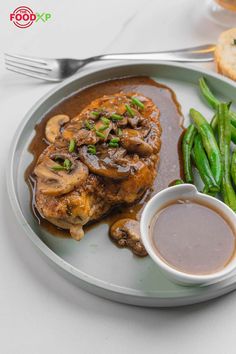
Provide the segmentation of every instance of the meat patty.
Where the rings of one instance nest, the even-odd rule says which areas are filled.
[[[52,127],[52,122],[62,122],[62,119],[51,118],[48,123],[54,135],[48,138],[52,143],[43,151],[38,160],[34,170],[36,180],[35,201],[37,209],[41,215],[55,225],[65,229],[69,229],[72,237],[79,240],[83,237],[83,226],[89,222],[100,219],[114,207],[122,204],[126,205],[131,204],[140,199],[147,189],[151,187],[156,176],[161,144],[161,129],[159,119],[159,110],[149,98],[137,93],[121,93],[108,96],[104,96],[93,101],[78,115],[70,120],[64,119],[65,124],[57,127]],[[58,134],[55,138],[55,130]]]

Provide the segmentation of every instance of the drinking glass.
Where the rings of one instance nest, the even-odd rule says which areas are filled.
[[[217,23],[225,27],[236,27],[236,0],[207,0],[207,13],[209,17]]]

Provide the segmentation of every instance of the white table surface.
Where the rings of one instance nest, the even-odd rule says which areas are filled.
[[[0,179],[0,338],[0,354],[78,353],[82,354],[117,353],[161,353],[186,354],[205,353],[226,354],[235,353],[236,309],[236,293],[232,293],[220,299],[191,307],[165,310],[140,308],[113,303],[84,292],[67,281],[45,262],[16,223],[9,205],[6,189],[4,172],[7,159],[8,148],[16,128],[25,114],[36,100],[55,86],[8,72],[4,68],[1,54],[0,77],[0,110],[1,118],[0,141],[1,160]],[[72,0],[68,1],[48,0],[22,2],[11,0],[0,3],[0,53],[7,52],[29,54],[37,56],[86,57],[104,52],[147,51],[176,48],[214,42],[222,29],[210,22],[204,17],[203,6],[204,1],[194,0]],[[9,20],[9,13],[20,5],[28,5],[38,12],[51,12],[53,17],[47,24],[40,23],[24,30],[16,28]],[[214,70],[213,64],[202,65]]]

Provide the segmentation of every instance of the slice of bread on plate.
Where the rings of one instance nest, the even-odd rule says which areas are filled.
[[[222,33],[221,34],[218,40],[218,41],[215,52],[215,60],[218,72],[236,81],[236,28],[232,28]]]

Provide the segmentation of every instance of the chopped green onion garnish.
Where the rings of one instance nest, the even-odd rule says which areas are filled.
[[[87,119],[85,122],[85,125],[86,129],[91,130],[93,129],[93,127]]]
[[[103,131],[107,129],[109,127],[106,125],[104,125],[100,127],[99,126],[98,131]]]
[[[96,153],[96,149],[95,145],[88,145],[88,153],[91,154],[95,155]]]
[[[116,138],[112,138],[110,141],[110,143],[117,143],[121,140],[117,137]]]
[[[113,138],[112,138],[109,143],[108,145],[111,147],[117,147],[120,145],[118,143],[120,139],[117,137]]]
[[[120,115],[116,114],[112,114],[111,117],[113,120],[122,120],[124,117]]]
[[[92,110],[91,114],[96,117],[99,117],[100,113],[101,112],[93,111]]]
[[[134,97],[131,98],[133,104],[141,108],[142,109],[144,109],[145,106],[144,105],[138,98]]]
[[[119,127],[117,130],[117,135],[120,136],[122,135],[122,131]]]
[[[101,117],[101,121],[106,125],[109,125],[110,124],[110,120],[109,119],[105,117]]]
[[[88,149],[88,153],[92,155],[96,155],[96,151],[91,149]]]
[[[128,113],[132,118],[133,116],[134,118],[135,114],[131,107],[127,104],[125,106]]]
[[[108,146],[109,144],[109,147],[115,147],[113,148],[118,147],[120,146],[118,145],[120,144],[116,143],[109,142]]]
[[[69,145],[69,152],[71,153],[75,151],[76,145],[76,141],[73,139],[71,139]]]
[[[96,135],[101,138],[104,139],[105,139],[105,135],[97,130],[96,131]]]
[[[60,165],[54,165],[56,166],[52,166],[51,169],[51,170],[58,171],[65,170],[65,167]]]
[[[65,159],[63,165],[66,170],[69,171],[71,168],[72,163],[71,162],[69,159]]]
[[[51,167],[52,170],[56,171],[60,171],[65,170],[70,171],[71,169],[72,164],[70,160],[69,159],[65,159],[63,163],[63,165],[58,165],[60,164]]]

